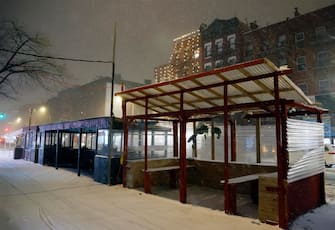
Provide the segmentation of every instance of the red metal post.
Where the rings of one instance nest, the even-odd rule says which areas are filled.
[[[287,180],[288,169],[289,165],[288,147],[287,132],[287,127],[286,127],[288,116],[288,111],[287,107],[284,104],[282,105],[281,116],[282,121],[281,119],[282,129],[281,127],[282,132],[281,136],[282,140],[282,162],[283,176],[283,180]]]
[[[174,157],[178,157],[178,125],[177,121],[173,121],[173,155]]]
[[[278,179],[277,177],[278,191],[278,205],[279,223],[279,227],[286,228],[288,224],[288,222],[286,210],[285,198],[284,177],[284,161],[282,149],[281,136],[281,117],[280,106],[279,83],[279,77],[280,76],[276,75],[273,78],[274,82],[274,86],[275,106],[276,130],[276,141],[277,159]]]
[[[192,149],[194,154],[193,155],[194,158],[197,158],[197,143],[196,138],[194,142],[193,140],[193,147],[192,145],[193,149]],[[196,132],[196,121],[193,121],[193,134],[197,133]]]
[[[236,122],[235,120],[231,120],[230,122],[231,132],[231,161],[236,161]]]
[[[144,162],[144,189],[145,193],[151,193],[151,181],[150,174],[151,173],[147,172],[148,166],[148,117],[147,119],[148,111],[148,97],[145,102],[145,112],[146,116],[145,121],[145,131],[144,156],[145,157]]]
[[[322,123],[322,114],[321,113],[317,113],[317,122]]]
[[[183,93],[181,93],[180,98],[180,111],[181,115],[179,116],[180,122],[180,154],[179,163],[180,167],[179,178],[179,198],[181,203],[186,203],[187,199],[187,193],[186,172],[186,119],[184,115],[183,106],[184,100]]]
[[[282,130],[281,136],[282,140],[282,173],[283,171],[282,180],[282,189],[279,189],[282,193],[281,197],[278,198],[282,199],[283,204],[281,208],[285,210],[282,211],[284,216],[282,221],[285,228],[287,228],[289,221],[289,214],[288,193],[288,187],[287,178],[289,167],[289,157],[288,148],[287,131],[287,127],[286,127],[288,116],[288,109],[287,107],[284,103],[282,106],[281,113],[281,122],[282,126],[281,130]]]
[[[179,187],[180,197],[180,202],[182,203],[186,203],[187,198],[186,185],[187,187],[186,180],[186,121],[183,117],[180,122],[180,134],[181,138],[180,149],[180,158],[179,162],[180,166],[179,180],[179,184],[180,188]]]
[[[326,203],[325,188],[324,172],[323,171],[320,175],[320,202],[321,204],[325,204]],[[317,113],[317,121],[320,123],[322,123],[322,115],[321,113]]]
[[[261,120],[258,116],[258,118],[256,118],[256,161],[257,163],[261,163],[261,142],[260,144],[261,138],[261,131],[260,133],[261,125]]]
[[[214,121],[211,121],[211,160],[215,160],[215,144],[214,129]]]
[[[224,187],[224,194],[225,198],[224,203],[224,209],[226,213],[231,213],[231,209],[230,204],[231,203],[230,196],[229,186],[228,182],[229,178],[229,164],[228,159],[229,161],[228,153],[229,155],[228,142],[228,124],[229,120],[228,107],[228,86],[226,83],[224,86],[224,135],[224,178],[225,182]]]

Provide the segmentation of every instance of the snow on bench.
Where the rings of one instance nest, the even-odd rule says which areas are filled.
[[[176,166],[167,166],[163,167],[149,168],[146,170],[146,172],[157,172],[164,171],[179,170],[180,168],[180,166],[178,165],[174,165]],[[187,165],[186,168],[196,167],[194,165]],[[145,172],[145,170],[146,169],[142,169],[143,172]]]
[[[244,176],[243,176],[232,178],[228,180],[228,184],[236,184],[251,181],[259,179],[260,176],[273,176],[277,175],[276,171],[275,173],[264,173],[252,174]],[[221,180],[220,183],[223,184],[225,183],[225,180]]]

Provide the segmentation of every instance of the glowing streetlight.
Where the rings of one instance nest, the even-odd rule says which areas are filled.
[[[43,115],[47,113],[47,107],[45,106],[40,106],[38,109],[34,108],[29,108],[29,120],[28,125],[29,131],[32,123],[32,117],[34,112],[37,112],[41,114],[42,115],[43,113]],[[50,122],[50,114],[48,118],[49,120]]]
[[[45,106],[41,106],[39,109],[39,112],[44,114],[45,113],[47,112],[47,108]]]
[[[20,118],[19,116],[15,121],[16,124],[20,124],[22,120],[21,116]]]

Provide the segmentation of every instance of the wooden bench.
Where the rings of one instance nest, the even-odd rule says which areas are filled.
[[[148,168],[146,171],[147,172],[159,172],[164,171],[179,170],[180,168],[180,166],[176,165],[174,166],[166,166],[162,167]],[[196,167],[195,166],[191,165],[186,165],[186,168]],[[143,172],[145,172],[145,170],[146,169],[142,169]]]
[[[274,173],[264,173],[252,174],[244,176],[243,176],[232,178],[228,180],[228,184],[235,184],[242,183],[255,180],[258,180],[260,176],[273,176],[277,174],[276,172]],[[225,183],[225,180],[221,180],[220,183],[223,184]]]
[[[270,173],[260,173],[247,175],[228,179],[228,184],[229,196],[228,200],[230,209],[228,212],[234,214],[236,214],[236,184],[252,181],[258,180],[260,176],[273,176],[277,175],[277,172],[274,172]],[[225,180],[221,180],[220,182],[221,184],[225,184]]]
[[[176,188],[177,186],[176,182],[177,180],[177,176],[176,172],[181,169],[179,165],[175,165],[173,166],[166,166],[162,167],[148,168],[147,170],[143,169],[142,168],[142,172],[144,172],[145,177],[148,177],[144,180],[149,184],[146,184],[144,185],[145,189],[146,192],[151,193],[151,173],[162,172],[167,171],[165,172],[169,172],[169,184],[171,188]],[[186,165],[186,169],[189,168],[196,167],[193,165]]]

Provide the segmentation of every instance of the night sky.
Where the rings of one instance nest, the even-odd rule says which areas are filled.
[[[8,19],[15,20],[25,28],[30,33],[40,33],[49,39],[51,45],[46,52],[51,55],[73,58],[112,60],[113,40],[113,29],[115,21],[117,25],[116,58],[116,72],[121,74],[124,79],[143,83],[144,79],[152,80],[155,66],[168,63],[172,48],[172,40],[181,35],[198,29],[201,23],[210,24],[215,18],[226,19],[236,16],[241,20],[251,22],[255,20],[261,26],[284,20],[288,17],[293,17],[294,7],[298,7],[301,13],[306,13],[335,3],[335,0],[283,0],[277,1],[267,0],[136,0],[0,0],[0,19]],[[66,87],[83,84],[96,79],[96,76],[111,76],[112,70],[112,64],[96,64],[61,62],[60,64],[66,65]],[[14,109],[18,104],[35,102],[42,103],[42,98],[35,99],[36,93],[45,95],[44,91],[35,89],[35,94],[29,93],[24,96],[19,94],[17,102],[4,100],[0,101],[1,110]]]

